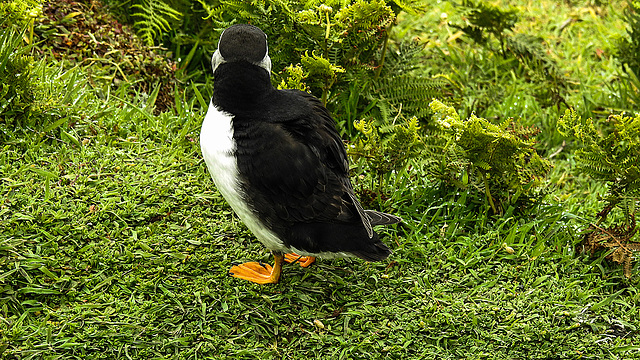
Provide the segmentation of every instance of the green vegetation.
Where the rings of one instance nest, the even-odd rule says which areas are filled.
[[[96,2],[13,0],[0,3],[0,8],[0,109],[0,358],[7,359],[269,359],[292,358],[362,359],[640,359],[639,235],[637,230],[640,97],[637,75],[638,2],[513,2],[327,1],[170,1]],[[282,281],[275,286],[259,286],[226,276],[232,262],[271,257],[235,216],[215,188],[202,161],[198,143],[199,129],[213,88],[209,61],[222,28],[236,21],[248,21],[264,28],[270,38],[275,85],[308,89],[327,102],[350,150],[354,186],[364,204],[402,216],[405,224],[380,230],[394,254],[384,263],[366,263],[355,259],[321,260],[308,269],[287,265]]]
[[[424,145],[419,132],[420,128],[417,118],[413,117],[405,122],[392,124],[385,129],[378,128],[370,121],[361,120],[355,123],[354,127],[361,132],[364,136],[347,149],[355,164],[364,168],[357,171],[359,173],[368,173],[373,182],[369,188],[376,191],[367,192],[361,191],[360,199],[363,204],[369,207],[375,206],[375,200],[379,200],[392,178],[406,175],[405,171],[411,159],[421,156]],[[370,194],[377,198],[367,198],[365,194]]]
[[[640,106],[640,2],[636,1],[629,1],[629,7],[625,12],[625,18],[628,28],[628,36],[620,38],[617,47],[617,56],[622,64],[624,73],[620,77],[620,84],[617,89],[621,102],[632,104],[636,107]]]
[[[607,192],[603,199],[604,207],[597,215],[597,223],[590,225],[584,241],[585,247],[593,252],[601,248],[615,248],[609,256],[615,261],[624,265],[625,276],[630,277],[633,251],[640,251],[640,241],[633,240],[637,230],[636,216],[640,199],[640,115],[633,117],[612,114],[601,130],[596,128],[592,119],[583,119],[568,110],[559,122],[559,131],[576,138],[580,146],[575,152],[579,171],[607,185]],[[605,228],[605,222],[614,209],[622,213],[612,226]]]
[[[471,184],[482,190],[494,214],[499,212],[494,198],[498,198],[501,203],[515,203],[522,194],[532,196],[545,178],[551,166],[548,160],[542,159],[534,148],[534,137],[539,131],[535,128],[527,128],[510,118],[499,124],[493,124],[484,118],[479,118],[472,114],[470,118],[462,121],[453,107],[445,105],[435,99],[431,104],[439,130],[430,137],[434,150],[428,156],[433,167],[430,173],[436,177],[464,188]],[[501,211],[505,206],[500,206]]]

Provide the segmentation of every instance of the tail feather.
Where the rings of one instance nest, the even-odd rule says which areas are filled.
[[[401,218],[397,216],[385,213],[372,210],[364,210],[365,214],[370,218],[370,222],[372,226],[379,225],[387,225],[394,224],[402,222]]]
[[[386,245],[379,240],[376,233],[372,246],[365,250],[350,251],[351,254],[366,261],[372,262],[385,260],[392,252]]]

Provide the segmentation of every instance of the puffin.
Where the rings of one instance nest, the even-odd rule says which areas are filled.
[[[354,257],[369,261],[382,261],[392,252],[380,239],[373,226],[400,223],[401,217],[377,211],[363,209],[355,195],[349,176],[349,164],[344,144],[336,128],[335,121],[319,99],[308,93],[294,89],[277,90],[271,83],[271,62],[268,52],[267,36],[260,28],[247,24],[236,24],[224,29],[212,58],[214,81],[213,95],[201,128],[200,142],[203,158],[217,189],[249,230],[274,255],[274,265],[257,262],[248,262],[232,266],[229,272],[231,276],[260,284],[278,284],[284,263],[298,263],[305,268],[315,262],[316,258],[331,258]]]

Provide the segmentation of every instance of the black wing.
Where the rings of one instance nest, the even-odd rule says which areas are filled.
[[[235,138],[238,143],[238,157],[246,156],[246,161],[238,160],[240,171],[246,183],[246,190],[255,210],[272,225],[289,226],[293,223],[342,223],[363,226],[370,239],[374,234],[370,218],[356,199],[348,174],[348,161],[344,145],[335,127],[335,122],[321,102],[310,94],[294,90],[278,91],[265,107],[267,111],[264,118],[272,121],[247,121],[246,128],[242,126],[243,121],[235,121]]]

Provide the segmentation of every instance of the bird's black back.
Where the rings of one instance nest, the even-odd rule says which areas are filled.
[[[221,64],[215,73],[214,106],[233,115],[234,139],[237,145],[236,156],[242,191],[251,208],[269,229],[275,232],[287,247],[314,254],[327,253],[349,253],[367,260],[382,260],[391,253],[371,228],[370,216],[366,214],[356,199],[348,175],[348,163],[345,149],[331,116],[319,100],[311,95],[297,90],[277,90],[272,87],[267,71],[250,63],[241,61]]]

